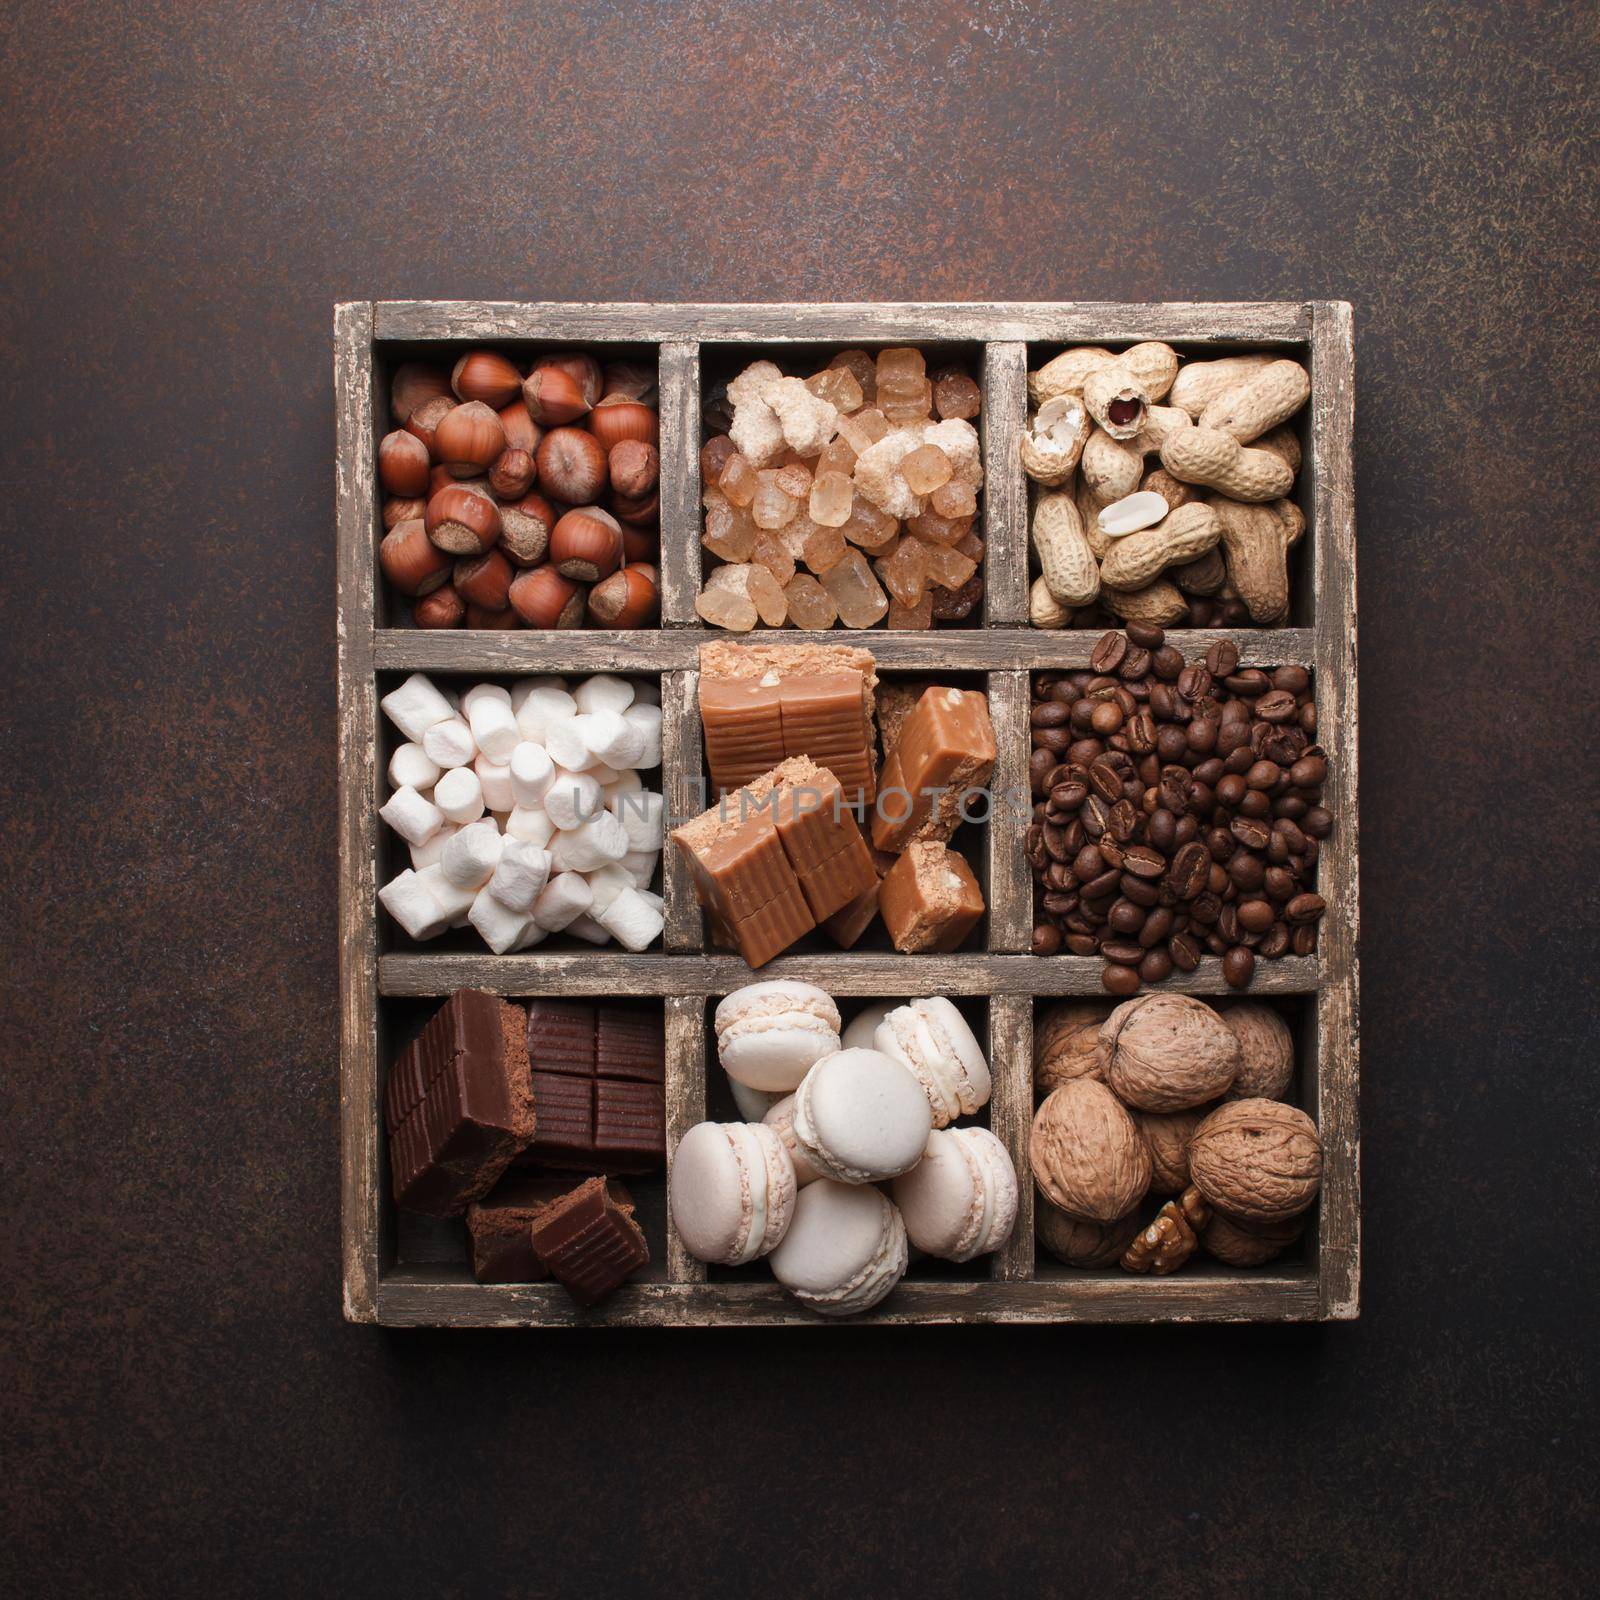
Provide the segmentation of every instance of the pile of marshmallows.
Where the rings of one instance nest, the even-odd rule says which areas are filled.
[[[843,1029],[835,1000],[814,985],[787,979],[754,983],[725,996],[714,1014],[719,1057],[746,1123],[699,1123],[682,1138],[670,1168],[670,1208],[684,1246],[702,1261],[741,1266],[768,1255],[775,1278],[806,1306],[830,1316],[866,1311],[886,1297],[907,1270],[908,1244],[930,1255],[961,1263],[1001,1247],[1011,1235],[1019,1203],[1016,1172],[1004,1145],[986,1128],[950,1126],[988,1102],[992,1079],[982,1049],[954,1004],[941,997],[874,1003]]]
[[[642,951],[663,932],[663,901],[650,890],[663,844],[664,804],[661,794],[645,789],[638,773],[661,765],[661,713],[656,686],[602,673],[569,688],[561,677],[529,677],[506,686],[480,682],[457,698],[419,672],[382,699],[382,709],[408,741],[396,748],[387,770],[393,792],[378,814],[409,844],[412,866],[380,889],[378,899],[409,936],[418,941],[470,924],[495,954],[524,950],[561,930],[598,946],[614,939],[631,951]]]

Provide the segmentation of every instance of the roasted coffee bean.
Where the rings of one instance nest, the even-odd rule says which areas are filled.
[[[1108,992],[1119,997],[1131,996],[1138,991],[1141,982],[1139,972],[1130,966],[1109,964],[1103,968],[1101,976],[1102,987]]]
[[[1294,821],[1280,817],[1274,824],[1275,835],[1281,836],[1290,852],[1297,855],[1303,853],[1307,844],[1307,836]]]
[[[1290,947],[1291,939],[1290,931],[1286,924],[1280,921],[1275,921],[1263,937],[1257,951],[1263,958],[1276,959],[1286,954]]]
[[[1107,921],[1116,932],[1124,934],[1136,934],[1145,923],[1147,913],[1143,908],[1124,898],[1120,898],[1111,905],[1107,915]]]
[[[1227,944],[1240,943],[1242,932],[1237,915],[1237,905],[1231,902],[1223,903],[1216,925],[1216,931]]]
[[[1108,831],[1111,837],[1120,843],[1126,843],[1134,838],[1139,818],[1139,812],[1130,800],[1124,798],[1111,807],[1108,817]]]
[[[1318,929],[1315,923],[1299,925],[1293,931],[1291,941],[1291,949],[1296,956],[1305,957],[1314,953],[1317,947]]]
[[[1249,986],[1253,978],[1255,958],[1250,950],[1241,946],[1237,946],[1228,951],[1223,958],[1222,972],[1225,981],[1231,988],[1243,990]]]
[[[1213,681],[1212,676],[1203,666],[1191,665],[1184,668],[1177,681],[1178,694],[1192,703],[1201,699],[1210,693]]]
[[[1221,721],[1216,717],[1198,716],[1188,724],[1186,731],[1186,742],[1189,750],[1196,755],[1203,757],[1210,754],[1214,750]]]
[[[1193,780],[1186,769],[1176,764],[1163,767],[1158,792],[1160,806],[1176,815],[1184,814],[1190,807],[1194,786]]]
[[[1044,882],[1052,889],[1068,895],[1076,889],[1076,882],[1071,873],[1070,867],[1065,861],[1052,861],[1048,862],[1041,876]]]
[[[1059,929],[1049,923],[1036,923],[1033,929],[1031,950],[1035,956],[1053,956],[1060,950],[1062,939]]]
[[[1232,808],[1237,807],[1244,798],[1249,788],[1244,775],[1230,772],[1217,782],[1215,789],[1215,799],[1220,804]]]
[[[1304,816],[1308,808],[1308,803],[1293,791],[1276,799],[1273,804],[1273,812],[1275,817],[1298,821]]]
[[[1195,815],[1204,815],[1210,813],[1215,803],[1214,792],[1209,785],[1197,782],[1192,782],[1189,789],[1187,809]]]
[[[1173,960],[1164,947],[1147,950],[1138,967],[1138,972],[1143,982],[1149,984],[1160,983],[1171,976],[1173,968]]]
[[[1239,902],[1237,909],[1238,924],[1248,932],[1258,934],[1266,932],[1272,925],[1275,919],[1273,908],[1267,900],[1253,898]]]
[[[1211,643],[1207,648],[1204,659],[1207,670],[1216,678],[1224,678],[1234,671],[1238,664],[1240,655],[1237,645],[1229,640],[1219,640]]]
[[[1067,848],[1063,828],[1053,823],[1046,823],[1042,830],[1044,846],[1046,851],[1055,861],[1064,862],[1071,860],[1073,854]]]
[[[1092,721],[1096,703],[1087,699],[1083,699],[1072,703],[1069,714],[1069,725],[1075,733],[1088,733],[1092,731]]]
[[[1128,621],[1124,623],[1123,630],[1131,643],[1148,650],[1155,650],[1163,645],[1165,638],[1164,630],[1160,626],[1137,621]]]
[[[1154,674],[1163,684],[1174,682],[1183,670],[1184,662],[1181,653],[1173,647],[1165,645],[1153,651],[1151,659],[1151,669]]]
[[[1208,830],[1203,841],[1209,854],[1214,861],[1224,863],[1239,849],[1239,845],[1227,828],[1218,826]]]
[[[1168,879],[1179,901],[1191,901],[1202,892],[1211,863],[1207,849],[1197,841],[1192,841],[1179,848],[1168,870]]]
[[[1128,651],[1128,638],[1121,632],[1112,631],[1104,634],[1096,643],[1091,653],[1090,664],[1096,674],[1114,672]]]
[[[1175,844],[1181,846],[1198,838],[1200,824],[1196,816],[1192,814],[1186,814],[1176,819]]]
[[[1150,652],[1146,649],[1136,646],[1128,650],[1117,670],[1117,675],[1125,683],[1142,678],[1149,672]]]
[[[1104,701],[1094,706],[1090,720],[1090,725],[1095,733],[1103,738],[1117,733],[1122,727],[1125,717],[1122,707],[1114,701]]]
[[[1158,731],[1155,720],[1148,710],[1140,710],[1128,720],[1125,730],[1130,749],[1140,755],[1154,751],[1157,746]]]
[[[1057,915],[1070,916],[1076,912],[1071,897],[1058,891],[1049,891],[1042,896],[1040,902],[1045,910]]]
[[[1209,928],[1215,924],[1222,910],[1222,904],[1217,895],[1210,890],[1206,890],[1189,902],[1189,913],[1192,923],[1205,925]]]
[[[1124,877],[1118,868],[1111,868],[1084,884],[1080,892],[1084,899],[1101,901],[1114,894],[1119,889]]]
[[[1082,766],[1085,770],[1104,753],[1104,747],[1099,739],[1090,738],[1077,741],[1067,747],[1065,757],[1068,761]]]
[[[1078,933],[1067,933],[1063,941],[1069,953],[1081,957],[1088,957],[1094,955],[1096,950],[1096,942],[1091,935]]]
[[[1294,696],[1285,691],[1274,690],[1265,694],[1256,702],[1255,711],[1257,718],[1273,724],[1286,722],[1297,714],[1298,707]]]
[[[1164,853],[1171,853],[1175,844],[1177,821],[1173,813],[1164,808],[1158,807],[1149,817],[1147,825],[1147,839],[1150,844]]]
[[[1265,673],[1257,669],[1246,669],[1228,676],[1225,680],[1225,688],[1235,696],[1247,699],[1253,699],[1268,692],[1271,687],[1270,679]]]
[[[1123,897],[1140,906],[1154,907],[1160,899],[1160,891],[1155,882],[1139,878],[1131,873],[1123,873],[1119,876],[1118,887]]]
[[[1072,736],[1068,728],[1047,728],[1033,731],[1033,740],[1035,747],[1052,752],[1061,752],[1070,746]]]
[[[1308,702],[1300,707],[1297,719],[1298,727],[1309,737],[1314,737],[1317,729],[1317,714],[1314,702]]]
[[[1264,887],[1269,897],[1280,902],[1285,901],[1292,897],[1297,890],[1294,875],[1283,866],[1273,866],[1268,868],[1264,875]]]
[[[1178,763],[1188,752],[1188,745],[1184,732],[1181,728],[1169,724],[1158,727],[1156,738],[1155,753],[1163,764]]]
[[[1303,667],[1291,665],[1277,668],[1272,675],[1272,687],[1297,695],[1303,693],[1309,688],[1310,675]]]
[[[1143,948],[1136,941],[1125,938],[1118,939],[1101,939],[1100,952],[1108,960],[1120,965],[1137,966],[1143,955]]]
[[[1308,892],[1296,896],[1287,903],[1284,914],[1287,921],[1292,925],[1313,923],[1322,917],[1326,909],[1326,903],[1320,895]]]
[[[1123,859],[1121,846],[1109,829],[1107,834],[1102,837],[1099,846],[1108,870],[1121,871]]]
[[[1201,953],[1200,942],[1187,930],[1182,933],[1173,935],[1168,942],[1168,951],[1176,967],[1185,972],[1193,972],[1198,966]]]
[[[1030,724],[1035,729],[1060,726],[1068,720],[1070,714],[1069,707],[1057,702],[1047,702],[1034,706],[1030,714]]]
[[[1047,699],[1069,705],[1079,699],[1079,688],[1071,679],[1058,682],[1050,689]]]
[[[1243,816],[1236,816],[1230,825],[1230,830],[1238,841],[1248,849],[1257,850],[1265,849],[1270,835],[1270,829],[1259,819]]]
[[[1325,838],[1332,832],[1332,813],[1322,806],[1313,806],[1301,820],[1301,828],[1313,840]]]
[[[1299,858],[1299,865],[1308,870],[1314,868],[1320,853],[1320,847],[1316,839],[1308,837],[1306,848],[1304,852]]]
[[[1237,808],[1239,813],[1246,817],[1265,822],[1272,814],[1271,802],[1268,796],[1260,790],[1250,789],[1240,800]]]
[[[1089,767],[1088,780],[1095,794],[1109,804],[1113,804],[1122,798],[1123,781],[1116,765],[1108,757],[1100,757]]]
[[[1213,755],[1197,763],[1191,770],[1193,778],[1198,782],[1214,787],[1227,770],[1221,759]]]
[[[1096,841],[1105,833],[1109,808],[1098,795],[1091,795],[1080,810],[1080,818],[1089,839]]]
[[[1063,916],[1063,926],[1067,931],[1089,934],[1094,932],[1096,925],[1095,919],[1086,913],[1080,901],[1080,906]]]
[[[1169,935],[1174,927],[1175,919],[1173,911],[1165,906],[1158,906],[1144,915],[1142,923],[1137,932],[1138,942],[1147,949],[1162,943]]]
[[[1072,863],[1072,869],[1075,876],[1081,883],[1089,883],[1101,875],[1105,869],[1104,860],[1098,848],[1091,845],[1079,849]]]
[[[1031,754],[1029,766],[1031,787],[1036,792],[1041,791],[1045,784],[1045,780],[1056,764],[1054,752],[1043,748],[1035,748]]]
[[[1247,849],[1239,849],[1229,860],[1225,869],[1229,881],[1240,890],[1251,893],[1263,887],[1265,879],[1265,866],[1261,858]]]
[[[1124,869],[1138,878],[1157,879],[1168,869],[1166,861],[1159,851],[1147,845],[1133,845],[1124,852]]]
[[[1278,783],[1282,775],[1282,769],[1275,763],[1269,760],[1257,760],[1245,775],[1245,782],[1251,790],[1268,790]]]
[[[1289,773],[1289,782],[1293,787],[1312,789],[1320,787],[1327,777],[1327,762],[1323,756],[1314,754],[1305,756],[1293,764]]]

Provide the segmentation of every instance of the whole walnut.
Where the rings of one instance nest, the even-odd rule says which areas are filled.
[[[1137,1210],[1108,1224],[1074,1218],[1039,1195],[1036,1202],[1035,1224],[1038,1241],[1052,1255],[1066,1265],[1084,1269],[1106,1266],[1120,1259],[1140,1231],[1140,1218]]]
[[[1223,1096],[1239,1072],[1241,1056],[1238,1040],[1216,1012],[1199,1000],[1181,994],[1143,994],[1118,1005],[1101,1028],[1099,1046],[1105,1082],[1127,1105],[1146,1111],[1167,1112],[1196,1107]]]
[[[1242,1068],[1225,1096],[1230,1099],[1260,1098],[1282,1100],[1288,1092],[1294,1074],[1295,1054],[1293,1037],[1282,1015],[1267,1005],[1251,1001],[1241,1001],[1221,1012],[1224,1022],[1240,1043]]]
[[[1100,1079],[1102,1075],[1098,1052],[1099,1029],[1114,1008],[1110,1002],[1088,1001],[1057,1004],[1045,1012],[1035,1025],[1033,1065],[1035,1095],[1041,1098],[1070,1079],[1081,1077]]]
[[[1213,1207],[1248,1227],[1283,1221],[1303,1213],[1313,1202],[1320,1188],[1323,1156],[1315,1124],[1302,1110],[1279,1102],[1258,1098],[1227,1102],[1211,1113],[1195,1132],[1190,1145],[1190,1178]]]
[[[1245,1228],[1219,1212],[1213,1211],[1210,1220],[1200,1233],[1201,1247],[1218,1260],[1235,1267],[1256,1267],[1272,1261],[1299,1238],[1306,1224],[1304,1215],[1250,1229]]]
[[[1181,1194],[1189,1185],[1189,1147],[1194,1133],[1212,1108],[1208,1106],[1174,1113],[1134,1112],[1134,1120],[1151,1158],[1152,1172],[1150,1192],[1159,1195]]]
[[[1150,1179],[1150,1156],[1127,1111],[1105,1085],[1088,1078],[1074,1078],[1049,1094],[1035,1116],[1030,1137],[1030,1158],[1035,1179],[1047,1199],[1076,1218],[1109,1223],[1125,1216],[1147,1192]]]

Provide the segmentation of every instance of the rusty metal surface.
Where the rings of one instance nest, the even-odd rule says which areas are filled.
[[[1076,8],[980,1],[971,5],[337,6],[13,5],[0,56],[7,115],[4,274],[7,1052],[0,1075],[5,1206],[0,1419],[7,1465],[0,1588],[16,1594],[764,1592],[980,1593],[1564,1594],[1596,1586],[1592,1258],[1582,1238],[1595,1182],[1593,732],[1596,581],[1596,24],[1592,9],[1523,6]],[[1350,298],[1356,310],[1364,748],[1364,1320],[1328,1330],[1010,1331],[581,1338],[387,1335],[339,1321],[337,1221],[331,303],[362,296],[569,298]]]

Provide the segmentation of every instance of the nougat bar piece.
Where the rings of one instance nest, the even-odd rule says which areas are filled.
[[[770,801],[779,837],[813,917],[820,922],[838,912],[872,887],[877,877],[870,851],[841,784],[832,771],[803,756],[790,758],[746,788],[757,803]]]
[[[985,907],[980,888],[965,858],[938,841],[923,841],[910,844],[880,886],[879,907],[894,947],[905,953],[932,951],[947,953],[956,950],[982,917]]]
[[[529,1283],[541,1281],[550,1275],[545,1264],[532,1247],[532,1230],[548,1204],[573,1191],[574,1179],[514,1176],[505,1178],[487,1197],[469,1206],[466,1215],[474,1278],[482,1284]],[[608,1179],[607,1188],[617,1206],[632,1216],[633,1200],[621,1183]]]
[[[877,723],[883,754],[886,759],[894,753],[904,723],[931,684],[930,679],[889,679],[880,684],[877,694]]]
[[[875,772],[870,727],[863,729],[859,714],[860,679],[854,671],[784,675],[779,681],[780,713],[785,757],[806,757],[831,771],[850,802],[870,804],[875,796]]]
[[[701,674],[699,686],[700,715],[708,770],[709,795],[712,799],[740,788],[781,761],[785,753],[781,719],[779,682],[766,683],[756,678],[720,678]]]
[[[962,801],[969,790],[983,785],[992,773],[997,751],[985,695],[977,691],[937,686],[927,689],[901,727],[897,745],[885,763],[872,828],[873,845],[882,850],[899,851],[915,840],[948,841],[960,824]]]
[[[825,932],[843,949],[853,948],[878,916],[881,880],[900,858],[869,847],[875,871],[875,881],[862,894],[822,923]]]
[[[522,1009],[482,991],[467,989],[454,992],[392,1066],[384,1092],[392,1186],[397,1205],[436,1217],[457,1215],[492,1189],[510,1163],[535,1138],[536,1120]]]
[[[614,1201],[603,1178],[595,1177],[545,1207],[532,1231],[532,1247],[549,1271],[582,1307],[593,1306],[612,1292],[651,1258],[644,1234],[633,1217]]]

